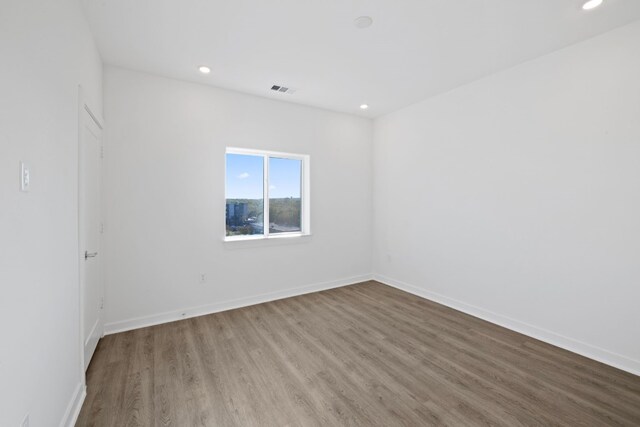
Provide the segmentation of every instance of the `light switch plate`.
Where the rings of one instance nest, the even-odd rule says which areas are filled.
[[[20,173],[20,179],[21,187],[20,187],[22,192],[27,192],[29,191],[31,176],[29,165],[23,162],[21,162]]]

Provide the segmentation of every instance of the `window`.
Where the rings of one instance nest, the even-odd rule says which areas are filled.
[[[310,234],[309,219],[309,156],[305,155],[272,152],[244,149],[228,148],[226,152],[226,204],[225,221],[226,229],[225,240],[237,240],[275,237],[298,236]]]

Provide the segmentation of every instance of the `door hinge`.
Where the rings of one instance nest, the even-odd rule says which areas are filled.
[[[99,230],[100,234],[103,234],[104,232],[104,223],[101,222],[100,225]]]

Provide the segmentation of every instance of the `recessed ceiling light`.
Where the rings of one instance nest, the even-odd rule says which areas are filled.
[[[603,0],[588,0],[583,4],[582,9],[585,10],[591,10],[599,6],[603,3]]]
[[[355,26],[360,29],[364,29],[369,27],[373,24],[373,19],[369,16],[361,16],[357,18],[354,21]]]
[[[365,110],[369,108],[370,107],[366,104],[361,104],[360,107],[360,109]]]
[[[211,70],[209,67],[205,66],[201,66],[200,65],[199,70],[202,74],[208,74],[212,71]]]

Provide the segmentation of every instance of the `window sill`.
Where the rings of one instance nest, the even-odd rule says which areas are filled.
[[[258,247],[286,244],[308,243],[311,240],[312,234],[292,233],[272,235],[268,237],[261,236],[231,237],[232,238],[226,237],[222,240],[225,248]]]

